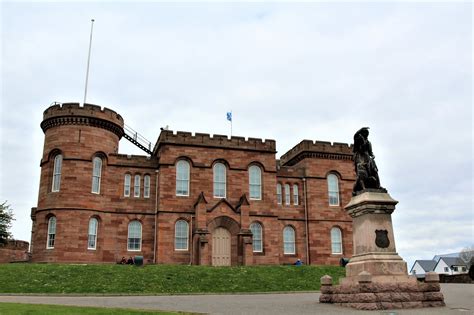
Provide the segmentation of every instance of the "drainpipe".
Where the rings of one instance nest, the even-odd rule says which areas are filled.
[[[309,243],[309,233],[308,218],[307,199],[307,193],[306,178],[303,178],[303,182],[304,190],[303,188],[304,196],[304,200],[305,220],[306,240],[306,249],[307,265],[310,265]]]
[[[190,231],[188,233],[192,236],[189,239],[191,240],[190,245],[190,260],[189,265],[192,265],[193,263],[193,253],[194,255],[193,248],[194,241],[193,232],[193,221],[194,215],[191,215],[190,220]]]
[[[156,176],[155,195],[155,216],[154,221],[155,219],[154,230],[154,237],[153,256],[153,263],[156,264],[156,256],[157,236],[157,225],[158,205],[158,194],[159,174],[159,170],[155,170]]]

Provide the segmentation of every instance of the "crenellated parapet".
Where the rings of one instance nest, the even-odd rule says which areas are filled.
[[[44,110],[43,119],[41,127],[45,133],[48,128],[63,125],[87,125],[109,130],[116,134],[119,138],[123,136],[124,119],[116,112],[107,108],[102,108],[99,106],[91,104],[85,104],[81,107],[79,103],[63,103],[61,104],[54,105]]]
[[[291,149],[280,158],[280,165],[285,166],[290,166],[294,165],[303,159],[309,157],[342,160],[352,160],[353,155],[352,150],[353,144],[342,143],[321,141],[304,140]]]
[[[215,134],[213,135],[202,133],[195,133],[194,135],[190,132],[177,131],[176,133],[170,130],[162,130],[154,148],[154,154],[156,155],[160,147],[165,144],[196,146],[219,148],[224,148],[244,150],[267,152],[276,153],[276,145],[275,140],[252,138],[247,138],[235,136],[229,137],[225,135],[219,135]]]

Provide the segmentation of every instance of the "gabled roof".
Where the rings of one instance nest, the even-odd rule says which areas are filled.
[[[220,205],[223,203],[229,207],[232,210],[236,213],[240,213],[240,209],[238,207],[237,209],[229,203],[230,202],[226,200],[228,199],[223,198],[211,208],[207,210],[207,212],[211,212],[215,209]]]
[[[422,267],[425,272],[428,272],[433,271],[437,263],[435,260],[416,260],[412,268],[413,271],[413,268],[417,262]]]
[[[466,263],[459,258],[457,257],[442,257],[441,256],[440,261],[442,260],[449,266],[466,266]]]

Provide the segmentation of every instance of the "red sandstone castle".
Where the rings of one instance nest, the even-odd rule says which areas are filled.
[[[286,264],[295,262],[298,258],[307,264],[337,264],[341,257],[350,257],[352,253],[352,221],[342,207],[349,202],[355,178],[352,156],[352,147],[346,144],[304,140],[276,160],[275,141],[258,139],[205,134],[162,130],[153,149],[144,147],[124,130],[123,118],[112,110],[89,104],[68,103],[52,106],[45,110],[41,127],[45,134],[41,171],[38,206],[32,209],[32,260],[36,262],[117,262],[124,256],[143,256],[145,263],[214,265]],[[141,156],[118,154],[119,139],[125,137],[147,151],[148,155]]]

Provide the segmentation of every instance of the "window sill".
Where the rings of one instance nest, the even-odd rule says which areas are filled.
[[[135,250],[127,249],[128,252],[141,252],[141,249],[137,250]]]

